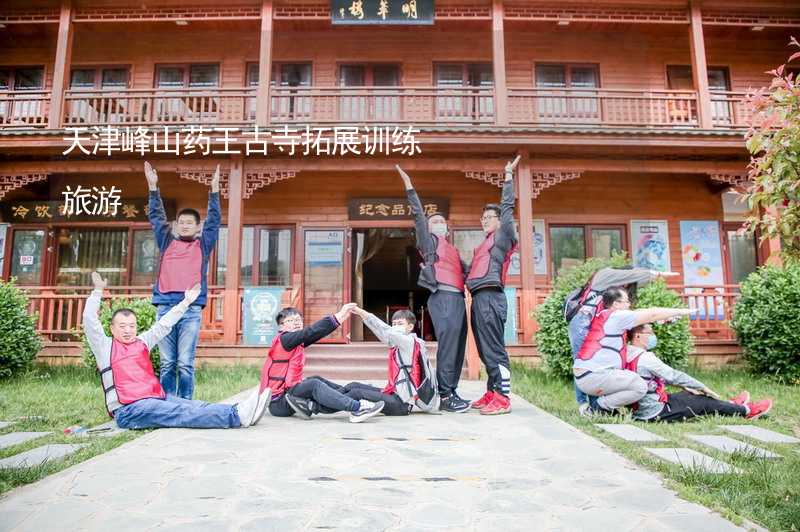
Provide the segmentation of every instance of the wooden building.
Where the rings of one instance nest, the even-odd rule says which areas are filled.
[[[241,0],[233,3],[165,0],[144,8],[142,2],[99,0],[6,0],[0,7],[0,196],[5,240],[1,274],[26,286],[48,344],[41,357],[64,361],[80,353],[74,335],[93,268],[111,279],[111,292],[119,296],[146,295],[155,276],[156,248],[143,210],[147,191],[141,163],[149,159],[160,172],[162,194],[173,210],[193,206],[204,212],[211,173],[218,163],[223,169],[223,229],[210,269],[210,301],[206,310],[199,356],[208,361],[261,360],[264,348],[243,345],[243,300],[250,287],[283,287],[281,303],[299,306],[310,321],[353,299],[382,316],[394,307],[411,305],[423,319],[426,293],[417,288],[411,219],[404,215],[404,191],[393,165],[402,164],[427,202],[448,209],[454,241],[467,259],[478,238],[482,205],[499,200],[503,164],[519,153],[517,216],[521,241],[509,284],[513,310],[507,340],[514,356],[535,357],[533,308],[543,300],[557,271],[589,256],[605,256],[617,249],[666,264],[683,275],[672,282],[688,301],[704,310],[692,323],[699,353],[728,359],[739,351],[727,322],[740,280],[778,248],[736,233],[745,212],[734,191],[744,183],[748,156],[742,139],[748,123],[745,92],[769,83],[767,71],[786,61],[790,36],[800,28],[800,6],[792,0],[598,0],[592,1],[436,0],[432,20],[424,21],[427,2],[387,2],[409,19],[411,3],[426,24],[393,25],[369,10],[380,2]],[[422,153],[362,153],[290,155],[274,142],[276,132],[329,127],[322,137],[350,126],[413,128]],[[64,154],[77,127],[86,138],[114,129],[162,129],[205,131],[209,154],[139,153],[132,147],[87,155],[77,150]],[[122,201],[117,217],[64,218],[56,213],[68,189],[117,186]],[[320,367],[363,367],[376,345],[355,321],[318,351]],[[267,153],[246,153],[245,137],[258,129],[272,133]],[[338,24],[337,17],[354,19],[361,7],[373,24]],[[222,138],[224,129],[237,130],[231,143]],[[476,374],[478,363],[471,347],[470,372]],[[645,240],[661,238],[659,246],[647,250]],[[422,334],[434,339],[428,321]]]

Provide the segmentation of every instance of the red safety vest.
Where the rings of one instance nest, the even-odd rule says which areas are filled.
[[[449,285],[463,291],[464,287],[464,278],[463,269],[458,250],[445,238],[437,236],[436,262],[433,266],[435,278],[437,283]]]
[[[178,239],[173,239],[168,246],[160,260],[158,280],[158,289],[161,293],[174,292],[184,292],[195,285],[201,282],[202,254],[201,240],[199,238],[191,241],[185,241]]]
[[[491,251],[494,245],[496,230],[485,238],[474,250],[472,262],[467,280],[479,279],[484,277],[488,274],[491,261]],[[499,281],[504,287],[506,280],[507,272],[510,265],[511,257],[518,247],[515,243],[509,250],[504,258]]]
[[[142,340],[137,338],[134,342],[127,345],[112,338],[110,364],[106,367],[100,368],[101,382],[105,382],[109,379],[103,377],[109,371],[111,375],[110,385],[104,384],[104,391],[107,410],[112,417],[115,410],[124,405],[130,404],[142,399],[151,398],[165,399],[166,395],[160,383],[153,370],[148,347]]]
[[[259,393],[269,387],[273,397],[280,395],[287,389],[297,384],[303,380],[303,370],[305,358],[303,344],[299,345],[290,351],[285,350],[280,341],[280,332],[273,340],[262,370]]]
[[[615,310],[606,309],[598,313],[591,322],[590,329],[578,354],[578,358],[582,360],[589,360],[601,349],[605,348],[619,353],[622,361],[622,367],[625,367],[627,360],[627,331],[617,335],[610,335],[605,332],[604,325]],[[621,338],[622,342],[622,347],[618,349],[602,345],[600,341],[606,338]]]
[[[659,377],[654,376],[650,378],[641,377],[646,380],[648,384],[648,393],[652,393],[650,391],[654,384],[654,391],[658,396],[660,402],[667,403],[669,399],[666,389],[666,384],[664,380]],[[643,352],[642,352],[631,360],[627,360],[623,367],[623,369],[629,370],[638,373],[638,360]],[[638,402],[630,406],[634,411],[638,409]]]
[[[415,391],[421,384],[420,348],[419,344],[415,340],[414,345],[414,349],[411,366],[399,366],[398,361],[399,357],[397,352],[399,348],[395,347],[389,349],[388,362],[388,377],[387,384],[381,392],[385,394],[394,394],[397,386],[408,380],[407,371],[410,371],[411,380]]]

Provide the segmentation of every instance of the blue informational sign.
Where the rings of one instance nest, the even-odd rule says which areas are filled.
[[[243,304],[243,344],[248,345],[270,345],[277,332],[277,325],[274,318],[281,308],[281,303],[285,287],[249,287],[244,289]]]
[[[517,289],[514,287],[506,287],[504,290],[507,301],[507,318],[505,323],[504,336],[505,345],[517,345],[517,332],[516,332],[518,320],[517,313],[517,302],[516,293]]]

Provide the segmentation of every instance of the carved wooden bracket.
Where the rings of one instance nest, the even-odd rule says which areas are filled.
[[[540,169],[531,171],[532,187],[532,197],[537,198],[542,191],[559,183],[566,181],[581,178],[583,171],[565,170],[544,170]]]
[[[199,171],[179,171],[179,178],[193,181],[210,186],[214,172],[213,170],[203,170]],[[227,199],[229,188],[228,184],[229,178],[229,171],[223,171],[221,168],[220,173],[220,192],[223,197]]]
[[[710,173],[708,177],[713,181],[730,185],[734,187],[743,189],[749,186],[750,182],[747,174],[743,173]]]
[[[297,172],[294,170],[282,170],[273,169],[269,170],[263,170],[255,172],[246,172],[243,199],[249,199],[255,191],[262,188],[270,185],[276,182],[296,177]]]
[[[504,180],[504,172],[478,171],[465,171],[464,173],[466,178],[478,180],[501,188]]]
[[[6,193],[25,186],[32,183],[46,181],[49,177],[50,173],[30,173],[26,174],[0,174],[0,200],[6,195]]]

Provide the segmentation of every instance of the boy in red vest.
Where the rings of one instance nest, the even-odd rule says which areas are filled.
[[[159,262],[158,275],[153,287],[152,303],[157,307],[157,319],[163,317],[177,304],[181,301],[186,290],[199,282],[201,289],[198,297],[159,345],[161,356],[160,382],[166,392],[187,399],[192,399],[194,384],[194,365],[195,351],[200,332],[201,314],[207,299],[207,274],[209,257],[217,242],[221,217],[219,191],[220,169],[218,164],[212,179],[207,210],[207,216],[200,234],[201,222],[199,213],[194,209],[186,208],[178,212],[175,236],[167,219],[159,191],[157,171],[146,161],[144,167],[149,189],[149,199],[148,214],[159,250]]]
[[[504,291],[507,272],[511,258],[517,246],[517,238],[513,216],[515,197],[513,173],[521,156],[517,157],[507,164],[500,205],[488,204],[484,207],[481,223],[486,236],[482,243],[475,249],[465,284],[472,295],[471,314],[470,318],[480,358],[488,371],[487,392],[470,406],[487,415],[505,414],[511,411],[510,395],[511,383],[511,374],[508,354],[505,348],[504,329],[507,316],[507,303]]]
[[[264,413],[270,390],[253,392],[246,400],[234,405],[212,404],[200,401],[185,399],[166,393],[155,376],[150,358],[150,349],[166,336],[200,294],[199,284],[186,291],[182,300],[172,308],[150,329],[138,335],[136,316],[130,309],[118,309],[112,316],[110,327],[111,337],[107,336],[98,317],[103,290],[107,284],[97,272],[92,272],[94,288],[86,303],[83,315],[83,326],[87,341],[95,357],[104,393],[107,411],[121,428],[136,429],[167,427],[188,428],[225,428],[248,427],[256,424]]]
[[[302,313],[292,307],[283,308],[275,317],[279,332],[273,340],[262,370],[260,391],[271,389],[270,414],[277,417],[289,417],[296,413],[304,419],[310,419],[310,412],[306,404],[311,399],[317,406],[316,411],[327,414],[343,411],[350,412],[349,422],[359,423],[376,415],[383,409],[384,403],[353,399],[341,393],[341,387],[320,377],[303,378],[305,358],[304,349],[328,335],[338,328],[356,307],[356,303],[346,303],[336,314],[327,316],[304,329]]]
[[[436,374],[441,400],[441,410],[449,412],[466,412],[471,404],[459,396],[456,390],[463,367],[467,334],[467,322],[464,295],[464,282],[466,267],[454,245],[447,240],[448,230],[447,220],[439,213],[426,214],[408,175],[396,165],[405,186],[407,197],[415,222],[416,246],[424,262],[419,274],[418,285],[431,291],[427,305],[433,324],[438,344],[436,354]]]

